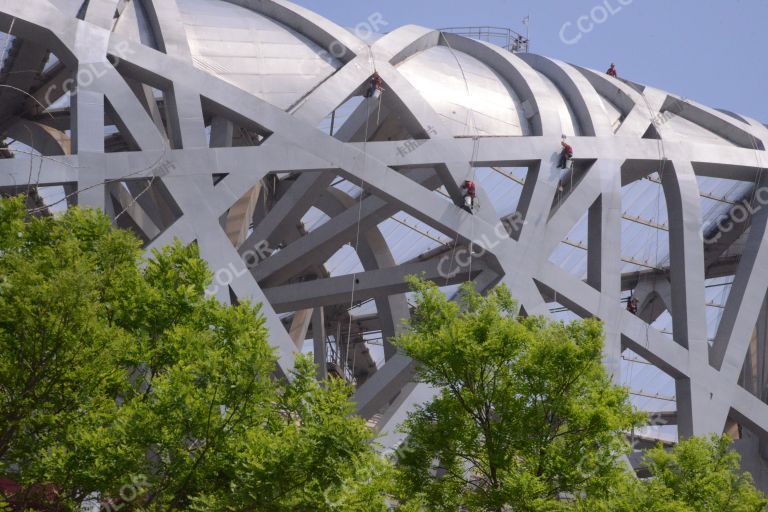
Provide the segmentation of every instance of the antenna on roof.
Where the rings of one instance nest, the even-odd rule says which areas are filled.
[[[525,41],[526,47],[525,51],[527,52],[529,51],[530,41],[529,33],[530,27],[530,12],[522,21],[523,25],[525,25],[526,29]]]

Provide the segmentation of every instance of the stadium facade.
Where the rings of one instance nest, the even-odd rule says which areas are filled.
[[[453,294],[458,284],[471,279],[480,292],[505,282],[525,312],[565,319],[595,315],[606,323],[606,366],[615,380],[631,387],[636,404],[649,412],[649,427],[635,435],[635,442],[674,441],[680,436],[729,432],[764,489],[763,443],[768,437],[766,345],[768,272],[768,182],[762,171],[768,166],[768,126],[742,115],[713,109],[655,88],[530,53],[519,53],[453,33],[415,26],[394,29],[375,13],[353,31],[283,0],[0,0],[0,29],[4,32],[0,92],[0,124],[5,142],[0,150],[0,186],[4,193],[26,192],[39,213],[77,204],[105,209],[118,225],[136,231],[150,251],[175,240],[196,244],[216,275],[208,292],[223,301],[260,301],[282,371],[288,375],[296,351],[313,351],[322,377],[330,372],[355,383],[359,413],[381,432],[383,445],[393,448],[400,440],[394,428],[413,405],[428,399],[435,391],[412,381],[413,363],[388,344],[410,314],[404,275],[422,274]],[[464,210],[461,184],[469,178],[478,184],[478,207],[471,213]],[[576,149],[572,164],[565,170],[556,167],[562,137]],[[382,90],[364,98],[374,75],[382,77]]]

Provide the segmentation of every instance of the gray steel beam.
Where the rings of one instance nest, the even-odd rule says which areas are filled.
[[[313,354],[314,362],[317,368],[317,376],[319,380],[325,380],[327,377],[326,333],[325,328],[324,312],[322,307],[314,307],[311,319],[313,340]]]
[[[80,185],[82,203],[111,207],[103,192],[106,179],[129,180],[132,194],[156,173],[159,162],[173,164],[138,204],[161,232],[149,245],[150,249],[179,238],[184,243],[196,242],[216,273],[235,268],[238,277],[222,286],[239,297],[263,302],[271,343],[278,348],[281,367],[287,374],[295,348],[269,301],[220,225],[219,219],[268,173],[288,172],[303,177],[303,185],[288,195],[323,203],[317,176],[326,171],[365,185],[363,227],[375,227],[376,214],[403,211],[464,246],[484,251],[477,283],[505,282],[528,313],[547,312],[543,292],[582,315],[605,319],[608,338],[607,363],[615,367],[617,339],[677,380],[680,434],[721,432],[729,415],[763,437],[768,433],[768,407],[737,384],[755,314],[746,303],[763,298],[766,285],[757,277],[762,267],[762,239],[757,234],[743,255],[715,354],[724,361],[719,370],[707,362],[703,285],[705,277],[734,271],[734,262],[716,252],[732,243],[705,252],[697,235],[701,222],[696,176],[753,181],[768,165],[768,130],[760,123],[685,101],[682,117],[734,145],[713,144],[706,139],[675,140],[673,124],[657,121],[677,98],[651,87],[627,83],[541,57],[508,55],[486,45],[410,26],[368,42],[311,12],[278,0],[236,0],[232,2],[279,22],[274,26],[320,52],[342,45],[345,53],[338,59],[328,58],[335,70],[321,79],[287,112],[243,88],[194,65],[184,18],[174,1],[147,0],[161,52],[140,43],[124,28],[111,32],[114,0],[97,0],[86,20],[78,20],[44,0],[0,0],[0,25],[15,21],[14,34],[40,47],[51,48],[71,70],[93,67],[107,72],[104,78],[82,86],[72,108],[74,156],[39,156],[40,184]],[[664,159],[675,164],[661,175],[669,210],[671,243],[670,296],[676,343],[642,319],[627,312],[618,299],[619,290],[642,276],[620,276],[617,257],[620,187],[654,171]],[[467,59],[521,99],[520,113],[536,137],[454,137],[420,85],[408,79],[400,67],[406,60],[449,42],[456,57]],[[403,141],[347,142],[317,129],[317,123],[360,90],[374,68],[384,77],[387,134],[399,127],[420,139],[409,151],[398,151]],[[515,241],[499,223],[489,201],[473,216],[459,209],[459,183],[480,166],[531,167],[522,204],[528,221]],[[318,264],[357,229],[357,214],[342,201],[343,208],[327,225],[295,241],[260,264],[264,285],[279,284]],[[419,400],[410,382],[414,365],[401,355],[394,355],[355,394],[364,416],[384,411],[382,426],[387,430]],[[385,300],[405,266],[389,268],[384,244],[373,235],[357,248],[366,269],[358,275],[365,293],[376,297],[382,326],[395,332],[395,317],[407,315]],[[553,204],[560,176],[554,168],[561,132],[571,116],[564,101],[570,104],[585,135],[570,137],[581,164],[592,164],[564,199]],[[584,213],[589,216],[588,283],[548,261],[552,252]],[[139,151],[104,154],[104,94],[115,108],[119,129],[136,141]],[[306,309],[339,299],[350,277],[302,286],[282,290],[288,294],[307,289]],[[17,187],[29,176],[28,163],[0,160],[0,187]],[[173,151],[168,146],[158,111],[152,111],[147,86],[165,90]],[[228,130],[234,124],[267,137],[259,147],[228,147]],[[259,228],[271,238],[299,211],[283,205]],[[225,130],[217,132],[209,149],[202,117],[201,95],[208,113],[226,119]],[[433,168],[441,180],[428,187],[398,171]],[[603,106],[606,99],[619,107],[623,120],[615,134]],[[433,192],[442,182],[453,199],[451,203]],[[641,139],[652,123],[662,140]],[[58,85],[65,75],[57,71],[44,79]],[[118,75],[106,59],[119,54]],[[213,188],[213,174],[228,174]],[[294,299],[275,297],[275,304],[289,304]],[[65,116],[51,122],[61,128]]]
[[[469,262],[452,269],[455,274],[452,278],[446,279],[445,274],[448,267],[447,262],[440,259],[401,265],[389,268],[373,270],[361,273],[264,288],[265,295],[277,312],[294,311],[316,305],[349,304],[353,288],[355,301],[362,301],[366,299],[403,293],[409,291],[404,277],[411,275],[421,276],[443,286],[467,280]],[[482,261],[475,261],[471,271],[472,278],[487,268]]]

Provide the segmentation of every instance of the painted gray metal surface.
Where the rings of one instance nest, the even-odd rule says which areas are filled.
[[[717,245],[702,244],[701,177],[761,184],[767,161],[768,128],[757,121],[709,108],[653,88],[619,80],[538,55],[517,55],[481,42],[410,25],[366,41],[314,13],[282,0],[149,0],[141,2],[90,0],[83,19],[76,18],[78,2],[63,0],[0,0],[0,29],[12,32],[29,51],[49,48],[76,79],[77,89],[55,123],[24,95],[2,91],[1,127],[35,151],[36,184],[78,191],[67,201],[101,208],[145,238],[148,252],[174,240],[197,244],[221,282],[214,292],[219,299],[261,302],[282,372],[289,375],[297,342],[286,332],[293,316],[302,314],[295,331],[318,347],[330,338],[360,384],[356,397],[364,417],[379,416],[384,439],[399,442],[392,428],[408,409],[435,392],[411,382],[414,365],[385,341],[400,330],[409,312],[402,276],[420,271],[443,286],[471,277],[481,290],[505,282],[528,314],[549,314],[548,302],[561,304],[578,315],[599,317],[606,322],[606,366],[618,382],[623,348],[631,350],[668,374],[676,382],[678,432],[682,436],[724,431],[728,419],[738,421],[759,439],[768,439],[765,380],[742,376],[745,358],[765,360],[765,329],[755,329],[768,287],[764,208],[745,221],[746,242],[728,232]],[[622,277],[622,188],[657,172],[660,177],[669,225],[669,265],[661,271]],[[474,177],[476,168],[493,166],[528,169],[517,210],[525,221],[510,237],[490,199],[492,191],[480,190],[481,208],[473,216],[461,209],[461,181]],[[452,242],[421,257],[397,264],[380,225],[402,211]],[[735,279],[711,349],[706,337],[705,281],[728,264]],[[550,256],[585,215],[589,226],[585,280],[551,262]],[[639,298],[659,297],[672,317],[671,337],[650,325],[662,312],[629,314],[620,300],[623,291],[636,287]],[[30,159],[0,159],[0,187],[12,192],[30,181]],[[356,250],[360,268],[351,275],[333,276],[323,264],[348,244]],[[383,332],[386,362],[377,365],[362,342],[368,323]],[[576,147],[576,172],[563,178],[556,165],[561,134]],[[326,117],[358,97],[354,112],[331,135],[317,128]],[[21,84],[35,98],[43,98],[62,77],[43,74],[43,82]],[[358,101],[374,71],[385,80],[382,98]],[[468,247],[479,255],[457,264],[455,275],[446,279],[441,268]],[[105,116],[122,134],[120,151],[105,146]],[[301,221],[312,207],[330,218],[310,233]],[[375,315],[364,319],[349,312],[367,299],[375,302]],[[337,187],[339,178],[366,190],[359,199]],[[9,70],[43,66],[19,55]],[[730,249],[738,253],[736,260],[721,259]]]

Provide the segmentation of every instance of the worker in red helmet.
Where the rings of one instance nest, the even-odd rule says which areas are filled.
[[[627,303],[627,304],[626,308],[628,312],[634,315],[636,315],[638,311],[638,299],[634,297],[630,297]]]
[[[464,207],[469,213],[473,213],[474,205],[475,207],[476,187],[474,181],[470,180],[465,180],[461,187],[464,192]]]
[[[560,155],[560,159],[558,164],[558,168],[562,169],[566,169],[568,162],[572,159],[573,155],[573,148],[563,140],[561,142],[562,150]]]
[[[383,81],[378,73],[374,73],[373,77],[371,79],[370,85],[365,95],[365,98],[369,98],[375,96],[376,92],[382,90]]]
[[[617,78],[617,71],[616,67],[614,63],[611,63],[610,67],[609,68],[606,73],[607,73],[607,75]]]

